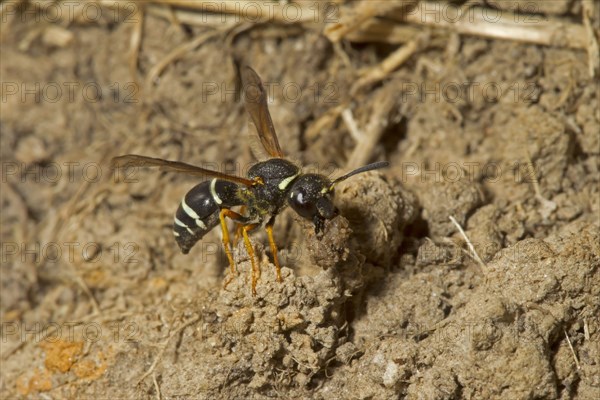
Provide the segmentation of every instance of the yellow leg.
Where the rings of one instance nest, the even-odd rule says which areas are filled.
[[[236,245],[242,235],[242,229],[243,225],[239,224],[236,227],[235,233],[234,236],[234,245]],[[240,214],[244,214],[246,209],[246,207],[244,204],[240,209]]]
[[[236,272],[235,263],[233,258],[228,228],[224,217],[228,217],[234,220],[238,220],[242,218],[242,216],[228,209],[222,209],[219,214],[220,222],[223,234],[223,238],[222,238],[224,249],[228,259],[230,267],[230,277],[226,280],[224,284],[224,289],[231,282]]]
[[[256,284],[260,276],[260,269],[259,269],[255,259],[255,254],[247,232],[257,227],[258,224],[243,225],[242,232],[245,246],[251,261],[252,269],[252,295],[255,296],[256,294]]]
[[[273,254],[273,258],[276,269],[277,278],[278,282],[282,282],[280,265],[278,259],[278,251],[277,246],[274,240],[273,233],[273,224],[271,223],[272,224],[267,224],[265,228],[267,232],[268,236],[269,243],[271,251]]]

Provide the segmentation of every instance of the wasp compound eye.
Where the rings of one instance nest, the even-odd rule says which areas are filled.
[[[291,191],[289,202],[290,206],[302,217],[308,219],[313,219],[317,212],[317,206],[314,198],[308,193],[307,189],[302,187],[298,187]]]

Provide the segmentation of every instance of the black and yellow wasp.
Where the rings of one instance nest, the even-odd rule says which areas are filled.
[[[336,184],[356,174],[387,166],[388,162],[377,162],[354,170],[332,181],[324,175],[302,172],[300,167],[285,159],[279,144],[267,105],[267,95],[260,78],[252,68],[244,66],[241,72],[244,91],[244,104],[256,128],[262,145],[272,158],[255,164],[248,171],[248,177],[235,176],[179,162],[131,154],[112,158],[112,168],[128,166],[159,167],[164,170],[212,178],[193,187],[183,198],[175,214],[173,232],[181,251],[185,254],[207,233],[220,223],[222,230],[224,248],[229,261],[232,277],[235,272],[235,268],[226,217],[232,219],[239,225],[252,266],[252,294],[256,295],[256,285],[260,271],[248,233],[261,226],[265,227],[273,257],[278,280],[281,281],[280,266],[277,255],[277,247],[273,237],[273,226],[276,216],[288,205],[302,217],[313,222],[317,235],[322,231],[325,220],[331,219],[338,214],[333,202],[334,189]],[[240,213],[231,209],[242,205]]]

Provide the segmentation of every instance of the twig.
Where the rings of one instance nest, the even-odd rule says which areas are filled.
[[[246,0],[226,1],[202,0],[150,0],[154,3],[218,14],[232,14],[238,16],[238,22],[246,22],[261,23],[271,21],[282,23],[292,23],[313,22],[316,16],[313,2],[301,3],[294,3],[294,7],[298,15],[289,16],[284,8],[286,5],[279,2],[273,2]]]
[[[557,207],[556,203],[543,197],[539,184],[536,171],[532,161],[528,150],[526,150],[527,165],[529,172],[529,176],[532,181],[535,193],[535,197],[541,205],[540,213],[544,219],[548,218],[550,215]]]
[[[324,33],[327,38],[333,43],[337,43],[348,34],[358,29],[365,22],[375,16],[385,14],[390,11],[399,7],[408,5],[406,0],[388,0],[384,2],[367,0],[368,1],[362,1],[355,6],[345,7],[342,11],[341,16],[338,22],[331,24],[325,28]]]
[[[543,45],[584,49],[588,47],[588,39],[583,25],[555,20],[542,21],[541,17],[518,13],[506,10],[500,11],[482,7],[456,8],[457,12],[461,13],[459,18],[451,19],[447,17],[448,11],[447,6],[443,4],[429,1],[423,1],[418,4],[417,8],[408,13],[403,10],[389,12],[389,17],[399,21],[453,30],[459,33],[501,39],[507,39]]]
[[[90,300],[95,313],[98,314],[101,312],[99,305],[93,294],[91,290],[83,278],[76,272],[74,272],[75,281],[83,291],[86,294]]]
[[[594,15],[597,17],[595,10],[596,4],[590,0],[583,0],[582,7],[583,21],[587,38],[588,64],[588,68],[591,79],[592,77],[593,79],[600,68],[600,53],[598,41],[590,20]]]
[[[319,136],[321,132],[335,123],[344,110],[348,107],[350,102],[360,90],[385,78],[413,55],[421,46],[425,41],[421,39],[415,39],[401,47],[390,55],[380,63],[364,72],[362,77],[353,85],[350,91],[350,99],[335,107],[330,109],[309,126],[305,134],[307,139],[311,140]]]
[[[575,363],[577,370],[580,370],[580,365],[577,357],[571,342],[569,337],[565,329],[563,328],[564,333],[567,340],[568,345],[572,353]]]
[[[220,34],[221,30],[214,30],[216,31],[211,31],[197,37],[192,40],[177,47],[151,68],[146,77],[144,86],[146,89],[150,88],[157,78],[168,65],[205,42]]]
[[[374,149],[379,141],[389,122],[389,115],[395,103],[395,97],[389,95],[389,91],[377,93],[380,95],[375,100],[374,104],[376,104],[364,134],[360,140],[358,140],[349,159],[346,167],[349,169],[355,169],[367,163],[372,155]]]
[[[392,44],[398,44],[405,43],[415,38],[418,34],[422,33],[422,28],[415,26],[399,23],[381,18],[373,18],[362,25],[360,30],[349,32],[344,38],[350,41],[359,43],[382,42]]]
[[[333,47],[335,54],[339,56],[346,68],[350,69],[348,70],[353,70],[352,62],[351,62],[350,58],[346,52],[343,48],[341,42],[336,42],[338,43],[333,43]]]
[[[307,140],[313,140],[318,137],[321,133],[326,130],[333,125],[341,114],[349,105],[351,101],[344,101],[343,103],[329,109],[307,128],[305,135]]]
[[[131,33],[129,55],[129,64],[130,74],[133,80],[139,88],[140,84],[137,71],[139,55],[141,44],[142,38],[142,34],[144,22],[144,14],[143,5],[135,5],[134,19],[136,22]]]
[[[551,105],[551,110],[553,111],[557,110],[565,104],[569,99],[574,89],[577,85],[576,80],[573,75],[572,69],[570,69],[568,75],[568,80],[566,88],[562,92],[559,98],[555,104]]]
[[[173,17],[181,23],[188,25],[205,27],[222,28],[226,26],[231,27],[239,23],[239,18],[232,14],[211,14],[194,11],[183,10],[179,9],[166,9],[163,5],[155,4],[149,4],[146,9],[147,13],[151,15],[160,17],[172,21]]]
[[[589,19],[586,15],[594,15],[594,10],[586,13],[585,9],[590,5],[594,7],[593,1],[586,0],[583,4],[584,12],[584,25],[553,19],[544,21],[535,19],[541,17],[518,13],[506,10],[500,11],[489,8],[479,7],[468,7],[472,3],[467,2],[467,7],[457,7],[455,11],[460,17],[450,20],[447,15],[454,10],[448,11],[448,7],[453,7],[444,3],[428,2],[422,2],[408,13],[403,10],[393,10],[383,18],[374,18],[362,25],[360,30],[348,32],[345,38],[354,42],[382,42],[394,44],[403,43],[409,41],[422,31],[418,26],[429,26],[437,30],[449,30],[462,34],[499,39],[504,39],[549,46],[587,49],[590,54],[589,59],[590,63],[598,64],[599,57],[594,57],[594,48],[598,46],[591,24],[587,26]]]
[[[353,97],[356,93],[366,86],[373,84],[382,80],[406,61],[416,52],[421,48],[420,44],[426,42],[421,38],[416,38],[396,50],[378,64],[367,71],[352,87],[350,92]]]
[[[154,370],[160,361],[168,345],[172,338],[179,334],[182,330],[200,320],[201,316],[197,316],[184,323],[178,328],[170,334],[168,338],[161,344],[161,348],[150,367],[142,376],[138,381],[137,384],[138,385],[147,377],[152,374]]]
[[[591,340],[590,339],[589,325],[588,324],[587,318],[584,318],[584,336],[587,341]]]
[[[357,142],[361,142],[364,138],[364,133],[360,131],[356,122],[353,116],[352,110],[350,108],[346,108],[341,112],[342,119],[348,128],[351,135]]]
[[[466,234],[463,229],[453,216],[449,216],[449,218],[459,231],[460,233],[463,237],[472,253],[473,256],[476,261],[481,267],[486,268],[487,266],[479,256],[474,247],[472,243]]]
[[[155,387],[156,395],[157,400],[161,400],[161,394],[160,387],[157,381],[155,372],[154,374],[153,372],[152,376],[154,387]]]
[[[0,199],[5,196],[10,204],[16,208],[19,223],[15,228],[15,239],[20,242],[24,242],[28,236],[27,226],[28,214],[28,208],[24,198],[14,187],[14,185],[9,181],[4,181],[3,189]],[[3,179],[7,176],[3,170],[2,172]],[[1,165],[0,168],[4,169],[5,165]]]

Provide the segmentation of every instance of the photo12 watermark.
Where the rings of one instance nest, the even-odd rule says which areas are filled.
[[[140,327],[135,322],[121,321],[115,321],[103,324],[96,322],[73,321],[61,322],[39,322],[29,323],[13,321],[3,321],[0,325],[0,340],[2,344],[13,343],[22,343],[29,342],[38,344],[43,342],[50,343],[55,343],[61,341],[71,342],[80,341],[92,343],[97,342],[103,338],[108,341],[113,343],[122,342],[139,342]]]
[[[44,262],[51,263],[66,262],[72,264],[81,261],[88,263],[116,263],[135,264],[140,261],[135,257],[140,248],[139,244],[135,242],[115,242],[109,245],[97,242],[50,242],[46,243],[34,242],[21,242],[5,241],[0,244],[1,250],[1,259],[2,263],[15,262],[31,262],[37,264]]]
[[[223,23],[259,23],[273,21],[289,24],[298,23],[335,23],[339,21],[340,7],[339,3],[334,1],[304,1],[300,2],[288,1],[258,0],[215,0],[196,2],[191,0],[186,8],[192,8],[198,12],[196,23],[214,24],[216,18]],[[3,4],[2,22],[7,23],[11,18],[23,23],[29,22],[36,23],[57,23],[72,22],[89,24],[96,23],[140,23],[140,2],[136,1],[107,0],[99,1],[72,0],[37,2],[32,7],[22,7],[22,2],[17,0],[5,0]],[[185,5],[185,1],[177,5]]]
[[[61,102],[74,103],[78,103],[83,102],[87,103],[110,102],[117,104],[136,104],[139,102],[138,98],[139,88],[138,84],[134,82],[114,82],[101,85],[97,82],[90,81],[86,82],[58,82],[54,81],[38,82],[26,82],[4,81],[0,84],[1,88],[0,102],[3,103],[15,102],[23,104],[34,103],[57,103]]]
[[[139,4],[135,1],[96,1],[74,0],[52,1],[36,2],[28,6],[21,1],[17,0],[6,0],[2,2],[2,10],[1,19],[2,23],[7,23],[11,20],[23,23],[53,23],[57,24],[65,22],[87,23],[85,24],[106,22],[113,23],[135,23],[139,22]]]
[[[404,183],[416,180],[423,182],[440,183],[454,183],[466,181],[471,182],[494,183],[502,181],[504,179],[509,179],[517,184],[526,183],[534,183],[538,182],[537,173],[536,168],[529,163],[516,161],[511,164],[491,162],[487,162],[453,161],[444,163],[432,161],[416,163],[408,161],[390,167],[391,172],[399,175],[400,181]]]

